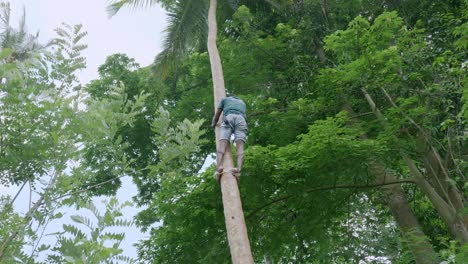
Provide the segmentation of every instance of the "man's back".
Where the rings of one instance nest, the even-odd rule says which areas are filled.
[[[244,116],[245,118],[246,107],[245,103],[239,98],[232,96],[224,98],[221,102],[220,101],[219,108],[223,109],[223,113],[225,117],[226,116],[230,114],[239,114]]]

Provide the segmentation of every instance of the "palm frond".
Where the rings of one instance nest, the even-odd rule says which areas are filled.
[[[158,76],[162,79],[165,79],[169,74],[175,70],[175,65],[177,65],[179,61],[175,53],[170,51],[171,50],[164,50],[158,54],[154,60],[152,70],[154,74]]]
[[[4,31],[10,27],[10,18],[11,10],[10,3],[8,2],[0,2],[0,7],[1,11],[0,18],[1,23],[0,27],[2,31]]]
[[[24,64],[37,62],[40,53],[43,49],[45,47],[38,42],[38,32],[34,35],[29,33],[27,30],[26,21],[26,11],[23,7],[23,12],[20,18],[18,28],[13,28],[10,24],[10,20],[11,8],[9,2],[0,2],[0,48],[9,48],[13,50],[13,52],[9,60]]]
[[[262,1],[256,0],[226,0],[227,5],[233,10],[235,10],[241,5],[245,5],[249,7],[258,6],[256,7],[262,6],[272,8],[278,10],[279,10],[284,7],[284,1],[274,0],[260,0]]]
[[[110,17],[114,16],[122,7],[127,6],[131,7],[132,8],[143,8],[150,7],[160,1],[156,0],[112,0],[110,4],[107,7],[107,12]]]
[[[156,57],[154,64],[155,73],[159,75],[163,78],[167,77],[167,74],[175,70],[182,57],[183,57],[192,50],[202,50],[206,47],[207,29],[207,14],[208,6],[206,1],[195,1],[186,0],[182,1],[178,1],[176,5],[171,6],[168,10],[168,25],[164,31],[163,51]]]

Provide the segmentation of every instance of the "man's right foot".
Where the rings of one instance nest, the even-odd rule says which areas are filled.
[[[215,180],[219,183],[222,175],[223,173],[223,167],[220,167],[216,169],[214,176]]]
[[[239,168],[233,168],[231,171],[233,175],[236,179],[239,184],[241,174],[239,170],[237,169]]]

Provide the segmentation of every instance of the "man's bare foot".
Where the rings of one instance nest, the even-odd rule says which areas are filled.
[[[222,175],[223,173],[223,168],[221,165],[220,167],[216,169],[214,176],[215,180],[219,183]]]
[[[236,167],[231,170],[231,171],[233,175],[236,179],[239,184],[241,174],[239,170],[238,171],[238,167],[237,169]]]

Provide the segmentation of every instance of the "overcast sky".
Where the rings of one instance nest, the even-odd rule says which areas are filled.
[[[115,53],[124,53],[133,58],[142,66],[146,66],[152,62],[156,54],[161,51],[162,32],[166,24],[165,12],[158,6],[146,9],[136,9],[125,8],[113,17],[109,18],[106,12],[107,0],[10,0],[13,14],[11,19],[12,25],[16,26],[22,13],[22,7],[26,8],[26,22],[30,32],[39,32],[41,41],[46,42],[55,36],[54,29],[59,27],[61,23],[66,23],[71,25],[82,24],[89,35],[83,41],[89,46],[84,54],[87,59],[87,68],[78,74],[81,81],[85,83],[98,77],[97,70],[98,66],[104,63],[106,57]]]
[[[63,22],[71,25],[82,24],[88,33],[83,42],[89,46],[83,55],[87,58],[87,68],[77,74],[83,85],[98,77],[97,68],[104,63],[106,57],[115,53],[124,53],[133,58],[142,66],[146,66],[152,62],[157,53],[161,51],[162,32],[166,24],[165,12],[159,7],[155,7],[142,10],[122,9],[115,17],[109,18],[106,12],[107,0],[10,0],[12,10],[11,23],[16,28],[24,6],[26,13],[26,22],[29,32],[34,33],[39,31],[41,42],[45,43],[56,36],[54,30]],[[143,234],[136,228],[125,230],[126,238],[123,244],[124,254],[135,257],[136,251],[132,244],[143,238]],[[123,179],[123,187],[118,191],[117,196],[121,202],[131,199],[136,193],[136,188],[128,176]],[[26,187],[15,203],[16,209],[21,212],[26,212],[29,198],[29,192]],[[0,186],[0,193],[14,195],[19,188]],[[51,224],[56,228],[60,228],[66,219],[71,215],[77,213],[69,209],[64,218],[58,223]],[[128,208],[122,213],[130,218],[138,211],[134,208]],[[47,230],[47,234],[59,230]],[[104,198],[96,198],[94,202],[100,201]]]

